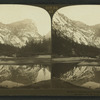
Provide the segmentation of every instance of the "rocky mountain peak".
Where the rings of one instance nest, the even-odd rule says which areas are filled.
[[[26,42],[30,42],[28,41],[35,39],[33,40],[38,41],[42,39],[42,37],[38,32],[37,28],[34,23],[31,19],[23,19],[25,20],[15,22],[10,24],[0,24],[0,43],[5,44],[13,45],[13,46],[17,47],[21,47],[26,45]]]
[[[64,37],[68,37],[69,38],[75,42],[79,44],[82,44],[92,46],[99,48],[100,48],[100,37],[98,37],[96,30],[97,27],[95,25],[94,29],[93,26],[90,26],[83,23],[84,22],[76,21],[72,20],[65,16],[65,15],[58,12],[54,14],[53,21],[53,25],[52,25],[54,30],[58,30],[60,32],[60,36]]]

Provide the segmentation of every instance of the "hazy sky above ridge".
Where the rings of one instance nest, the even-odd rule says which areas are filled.
[[[0,7],[0,22],[4,23],[5,24],[9,24],[14,22],[19,21],[26,19],[32,19],[36,26],[38,30],[39,34],[44,35],[51,31],[51,19],[47,11],[39,7],[34,6],[22,5],[11,4],[9,5],[1,4]]]

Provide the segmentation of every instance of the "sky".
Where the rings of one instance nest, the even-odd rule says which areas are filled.
[[[64,7],[59,9],[58,12],[63,14],[69,18],[73,20],[80,21],[86,24],[91,26],[92,25],[100,24],[100,5],[78,5],[74,6],[70,6]]]
[[[0,22],[4,23],[5,24],[9,24],[14,22],[19,21],[26,19],[32,19],[32,20],[35,24],[38,30],[39,34],[43,35],[42,36],[47,34],[47,33],[51,31],[51,20],[50,16],[47,11],[42,8],[34,6],[24,5],[14,5],[16,4],[10,5],[5,5],[1,4],[0,7]]]

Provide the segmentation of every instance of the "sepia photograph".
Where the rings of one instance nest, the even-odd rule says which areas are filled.
[[[18,89],[25,88],[34,88],[32,89],[50,88],[50,84],[52,84],[48,81],[51,79],[51,54],[51,19],[49,14],[45,9],[38,7],[34,6],[22,5],[13,5],[9,4],[9,5],[2,4],[1,6],[0,4],[0,88],[8,88],[6,89],[13,88],[20,88]]]
[[[100,6],[98,5],[75,5],[73,6],[66,6],[61,8],[57,10],[53,16],[52,23],[52,64],[53,62],[52,69],[52,77],[53,81],[52,86],[56,89],[62,88],[67,91],[69,90],[74,92],[75,95],[75,93],[80,94],[87,94],[92,93],[94,94],[98,92],[99,94],[100,84],[100,78],[99,80],[100,72]],[[81,92],[84,91],[86,92]],[[69,93],[72,94],[74,93]]]
[[[79,96],[100,95],[100,50],[100,6],[98,5],[74,5],[68,6],[60,5],[50,6],[45,6],[13,4],[1,4],[0,7],[0,86],[1,92],[0,90],[0,95],[8,95],[13,96],[11,95],[43,96]]]

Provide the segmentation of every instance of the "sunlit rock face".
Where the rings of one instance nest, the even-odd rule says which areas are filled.
[[[75,21],[70,19],[66,16],[63,14],[59,13],[59,11],[55,13],[53,17],[53,21],[52,26],[53,26],[53,30],[55,30],[59,31],[60,34],[57,35],[59,35],[65,39],[67,38],[65,37],[67,37],[77,43],[80,44],[88,45],[100,48],[100,35],[99,37],[97,32],[99,28],[97,27],[100,27],[100,25],[90,26],[87,25],[82,22],[78,21]]]
[[[9,87],[7,88],[17,87],[29,85],[42,81],[49,80],[51,79],[51,74],[49,66],[40,65],[36,64],[38,65],[0,65],[0,86],[3,87]]]
[[[42,37],[38,32],[37,28],[34,23],[31,19],[23,19],[25,20],[15,22],[8,24],[6,24],[0,23],[0,43],[3,44],[7,44],[12,45],[16,47],[21,47],[27,45],[25,44],[33,40],[34,39],[35,41],[39,41],[43,39]]]
[[[66,82],[70,82],[70,83],[84,87],[90,88],[93,89],[100,88],[100,77],[99,79],[100,73],[100,66],[77,66],[79,67],[74,67],[74,68],[70,70],[65,73],[63,73],[60,77],[60,79],[66,81]]]

